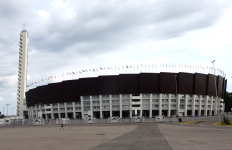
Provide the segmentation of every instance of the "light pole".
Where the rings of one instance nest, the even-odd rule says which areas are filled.
[[[3,113],[5,116],[4,111],[4,106],[3,109]]]
[[[13,107],[12,109],[12,117],[13,115]]]
[[[214,74],[215,86],[216,98],[218,101],[217,95],[216,82],[215,72],[214,65],[215,60],[211,61],[212,64],[213,62],[213,68]],[[220,124],[220,113],[219,115],[220,111],[218,106],[218,110],[219,122],[219,126]],[[220,104],[221,103],[217,104],[220,105]]]

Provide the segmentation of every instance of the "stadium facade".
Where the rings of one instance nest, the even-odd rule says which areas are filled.
[[[215,76],[211,74],[189,73],[179,72],[181,73],[166,73],[163,72],[159,73],[122,74],[116,75],[101,76],[89,78],[82,78],[75,80],[69,80],[37,87],[26,92],[26,98],[29,117],[38,118],[38,112],[42,112],[44,118],[48,119],[63,118],[84,118],[90,115],[96,118],[106,118],[116,116],[123,118],[130,118],[134,116],[140,116],[149,117],[165,115],[165,116],[170,117],[173,115],[186,116],[217,115],[222,106],[221,101],[223,101],[225,95],[227,80],[220,76],[213,77]],[[215,87],[217,91],[218,99],[216,95]],[[215,86],[215,79],[216,79],[216,87]]]

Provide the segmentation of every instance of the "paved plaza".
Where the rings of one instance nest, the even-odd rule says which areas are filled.
[[[195,125],[189,125],[174,123],[139,123],[117,124],[98,124],[76,125],[71,125],[65,126],[65,129],[60,130],[60,126],[56,125],[34,126],[16,126],[0,127],[0,150],[85,150],[89,149],[94,150],[108,150],[112,149],[129,150],[139,150],[143,149],[152,150],[193,150],[197,149],[202,150],[232,150],[232,128],[228,127],[224,127],[212,126],[212,122]]]

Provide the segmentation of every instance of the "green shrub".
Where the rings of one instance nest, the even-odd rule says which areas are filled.
[[[224,115],[223,120],[223,122],[227,125],[231,125],[230,120],[226,117]]]

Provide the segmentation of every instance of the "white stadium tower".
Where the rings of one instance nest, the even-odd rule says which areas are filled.
[[[19,49],[19,59],[18,82],[18,90],[17,99],[17,115],[20,116],[25,116],[25,112],[27,115],[27,109],[26,104],[25,93],[27,90],[27,75],[28,57],[28,48],[29,36],[27,31],[26,30],[22,30],[20,34]]]

